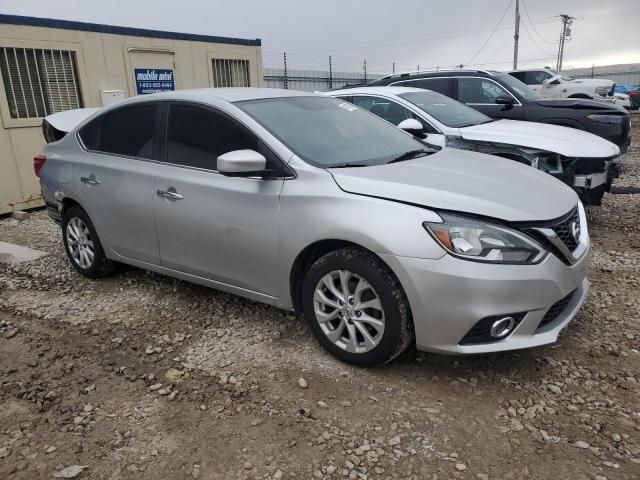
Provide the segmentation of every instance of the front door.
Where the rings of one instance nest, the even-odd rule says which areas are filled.
[[[154,128],[159,108],[157,103],[145,103],[121,108],[100,116],[81,129],[80,136],[85,147],[88,151],[78,155],[76,172],[81,204],[90,216],[104,245],[110,248],[123,257],[154,264],[160,263],[153,216],[152,190],[153,161],[158,153],[154,145]]]
[[[523,108],[518,100],[514,96],[498,83],[488,78],[476,77],[457,77],[457,100],[493,118],[501,118],[518,120],[522,120],[524,115]],[[496,103],[496,98],[503,96],[513,98],[514,104],[510,106]]]
[[[216,172],[217,157],[230,151],[248,149],[259,151],[271,161],[257,137],[225,114],[214,109],[187,103],[174,103],[169,106],[166,136],[165,161],[157,167],[154,178],[154,209],[162,265],[171,269],[271,296],[278,294],[273,277],[277,267],[279,215],[279,198],[283,185],[283,178],[275,179],[228,177]]]

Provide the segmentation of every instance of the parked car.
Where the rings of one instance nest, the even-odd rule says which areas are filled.
[[[619,148],[611,142],[589,133],[565,127],[512,120],[495,120],[457,101],[436,92],[409,87],[363,87],[333,91],[328,95],[346,100],[433,144],[480,152],[507,158],[532,166],[552,175],[575,189],[585,204],[600,205],[605,191],[609,191],[613,177],[617,174],[617,165],[611,163],[620,153]]]
[[[630,96],[627,94],[615,92],[613,98],[613,103],[626,109],[631,109],[632,105],[631,103]]]
[[[618,145],[623,153],[627,151],[630,140],[630,122],[628,114],[623,108],[612,104],[587,99],[546,99],[512,76],[504,73],[494,71],[457,69],[455,70],[401,73],[392,75],[370,82],[369,86],[389,85],[422,88],[438,92],[460,101],[493,118],[503,118],[561,125],[587,131],[602,137]]]
[[[612,97],[615,89],[615,82],[605,79],[577,79],[548,68],[542,69],[523,69],[506,72],[527,85],[533,90],[536,91],[546,98],[573,98],[604,99]]]
[[[222,290],[303,314],[319,343],[341,360],[367,367],[393,359],[414,342],[420,350],[453,353],[477,353],[524,348],[551,343],[576,314],[587,296],[590,243],[584,209],[575,192],[552,177],[527,166],[478,153],[447,148],[432,149],[383,120],[345,101],[290,90],[235,88],[168,92],[135,97],[99,111],[50,144],[33,160],[50,216],[61,224],[64,247],[75,270],[91,279],[107,275],[121,262]],[[47,118],[52,128],[63,131],[54,117]]]
[[[640,87],[637,88],[632,90],[627,91],[631,102],[631,109],[634,110],[638,110],[640,107]]]

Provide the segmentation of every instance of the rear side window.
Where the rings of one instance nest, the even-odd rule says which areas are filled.
[[[99,150],[108,153],[151,159],[153,147],[153,136],[158,104],[136,106],[125,108],[109,113],[105,116],[100,129]]]
[[[526,83],[525,79],[526,77],[526,72],[512,72],[508,74],[519,80]]]
[[[450,78],[425,78],[415,80],[412,86],[418,88],[431,90],[448,96],[449,90]]]
[[[257,137],[227,116],[217,112],[197,106],[176,104],[170,106],[167,134],[167,159],[169,163],[217,171],[217,157],[225,153],[237,150],[248,149],[262,152]]]
[[[79,133],[83,143],[87,149],[110,154],[149,159],[153,159],[153,144],[154,130],[158,108],[157,103],[147,105],[138,105],[115,110],[99,117],[81,129]]]

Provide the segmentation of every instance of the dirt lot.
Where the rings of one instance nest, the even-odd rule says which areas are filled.
[[[521,352],[473,357],[448,357],[412,352],[384,368],[365,371],[339,364],[320,349],[301,320],[276,309],[132,268],[100,282],[86,280],[73,272],[64,255],[59,229],[40,211],[25,220],[0,219],[0,240],[33,247],[51,253],[37,262],[0,266],[0,479],[46,479],[72,465],[87,466],[77,479],[310,479],[314,478],[383,479],[640,479],[640,195],[607,195],[604,206],[589,213],[594,251],[591,274],[592,287],[587,304],[555,345]],[[636,146],[622,161],[625,171],[617,186],[640,186],[640,149]],[[640,115],[635,115],[634,139],[640,139]]]

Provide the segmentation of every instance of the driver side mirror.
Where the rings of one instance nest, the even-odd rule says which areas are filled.
[[[495,98],[495,103],[498,104],[502,105],[513,106],[515,102],[513,98],[507,95],[500,95]]]
[[[236,150],[220,155],[217,159],[217,168],[218,172],[226,176],[237,177],[262,176],[266,170],[266,158],[261,154],[253,150]]]
[[[399,123],[397,127],[415,136],[418,136],[424,133],[424,128],[422,124],[417,120],[413,118],[408,118]]]

